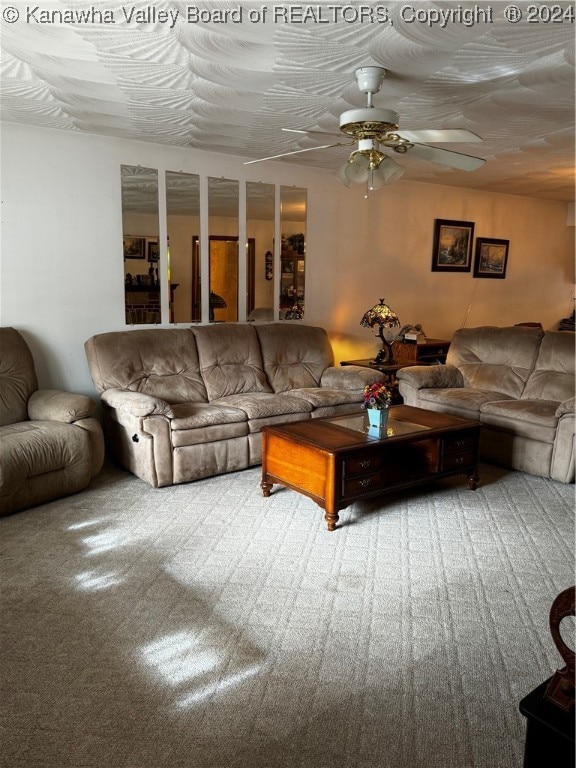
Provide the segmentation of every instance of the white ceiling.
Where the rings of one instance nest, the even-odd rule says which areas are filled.
[[[480,170],[464,173],[404,156],[394,156],[406,168],[405,179],[561,200],[574,200],[574,25],[568,17],[574,3],[537,4],[559,18],[529,23],[530,3],[517,2],[524,18],[513,23],[503,16],[508,3],[372,2],[302,4],[237,0],[181,2],[90,3],[67,0],[42,4],[32,17],[25,18],[34,3],[2,2],[3,13],[20,12],[17,22],[1,21],[1,119],[69,131],[102,134],[256,158],[327,143],[327,139],[286,133],[280,128],[314,128],[337,133],[340,112],[365,105],[365,97],[358,90],[353,71],[359,66],[376,65],[386,68],[388,77],[373,103],[400,113],[400,129],[466,128],[483,137],[483,144],[444,146],[488,160]],[[299,154],[279,161],[337,170],[347,158],[350,148],[335,148]],[[81,9],[91,15],[88,23],[65,23]],[[434,25],[433,18],[449,12],[462,15]],[[198,9],[210,16],[210,23],[193,23]],[[218,21],[225,10],[234,12],[225,24]],[[62,23],[54,23],[53,11],[63,12]],[[463,12],[478,12],[471,24]],[[378,21],[386,11],[393,23]],[[156,12],[156,19],[135,15]],[[177,21],[161,21],[178,12]]]

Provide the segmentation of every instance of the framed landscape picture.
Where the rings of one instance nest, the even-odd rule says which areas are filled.
[[[473,277],[504,279],[506,274],[507,260],[508,256],[509,240],[505,240],[489,238],[477,238]]]
[[[472,246],[474,231],[474,222],[435,219],[432,265],[432,271],[470,272],[471,268],[472,256]]]
[[[124,259],[145,259],[145,238],[141,237],[125,236],[123,239],[123,247]]]

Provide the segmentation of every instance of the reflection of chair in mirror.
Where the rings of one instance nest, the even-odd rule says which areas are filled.
[[[2,470],[0,477],[0,515],[30,508],[82,490],[101,469],[104,458],[104,441],[101,426],[94,416],[96,405],[89,397],[57,390],[39,390],[32,355],[24,337],[12,327],[0,328],[0,463]]]
[[[254,321],[269,321],[274,319],[274,313],[272,307],[257,307],[249,313],[247,320],[251,322]]]

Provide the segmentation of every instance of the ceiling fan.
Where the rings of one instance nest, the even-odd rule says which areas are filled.
[[[352,183],[366,183],[369,190],[378,189],[399,179],[404,174],[404,168],[393,160],[383,149],[402,154],[410,153],[421,159],[460,170],[469,171],[476,170],[484,164],[484,159],[437,147],[429,146],[426,142],[439,143],[458,142],[462,143],[483,141],[475,134],[465,129],[427,129],[414,131],[399,129],[399,115],[392,110],[373,106],[373,95],[379,91],[386,74],[384,67],[367,66],[356,69],[355,74],[360,91],[367,96],[366,108],[347,110],[340,115],[340,133],[352,140],[328,144],[279,154],[246,162],[250,164],[311,151],[358,144],[358,148],[351,153],[346,164],[337,172],[337,178],[348,187]],[[283,128],[284,131],[309,135],[337,135],[320,131]]]

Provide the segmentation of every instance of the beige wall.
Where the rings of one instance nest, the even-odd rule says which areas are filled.
[[[311,269],[315,251],[311,248],[307,286],[316,303],[307,302],[308,319],[313,308],[314,316],[331,318],[331,328],[338,336],[340,356],[349,357],[362,348],[371,354],[378,344],[364,340],[371,331],[357,327],[363,312],[383,297],[398,314],[402,323],[421,323],[429,336],[449,339],[455,330],[465,324],[469,327],[487,324],[508,325],[525,321],[539,321],[548,329],[556,329],[559,321],[571,313],[574,284],[574,226],[567,226],[567,205],[553,201],[477,192],[429,184],[399,182],[365,200],[361,189],[347,190],[349,198],[341,198],[334,217],[339,223],[336,240],[322,265]],[[508,239],[510,246],[505,279],[474,278],[472,273],[431,272],[434,222],[435,218],[474,221],[475,236]]]
[[[1,236],[0,324],[22,329],[35,355],[41,386],[62,387],[93,393],[84,353],[83,342],[93,334],[125,328],[120,183],[121,163],[212,176],[305,187],[308,191],[306,321],[326,327],[334,340],[338,360],[372,354],[378,346],[370,331],[358,325],[364,310],[384,296],[406,324],[420,322],[430,336],[449,337],[461,324],[472,298],[467,326],[489,323],[500,325],[535,319],[552,329],[571,312],[574,277],[574,227],[567,226],[568,204],[400,181],[365,200],[361,187],[343,188],[328,171],[278,162],[244,166],[242,159],[178,148],[3,123],[0,137],[3,213]],[[473,279],[472,273],[460,274],[430,272],[434,218],[475,221],[477,235],[511,239],[506,280]]]

